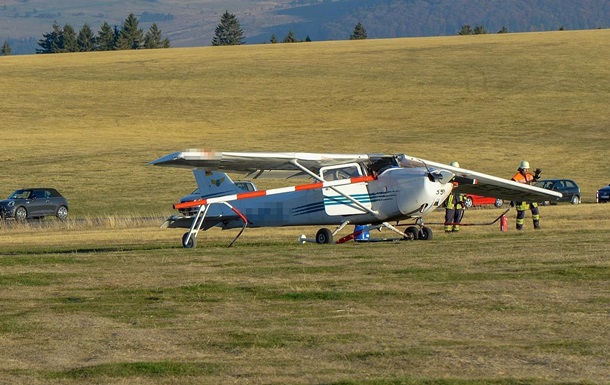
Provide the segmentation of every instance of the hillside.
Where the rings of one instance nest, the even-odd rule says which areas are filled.
[[[108,2],[102,3],[74,0],[59,0],[51,2],[40,0],[4,0],[0,5],[0,43],[8,39],[14,54],[33,53],[42,34],[50,31],[55,20],[61,25],[69,23],[78,30],[86,23],[96,32],[104,21],[119,26],[131,11],[140,18],[142,28],[147,29],[155,21],[174,47],[209,45],[221,15],[226,9],[237,15],[247,37],[248,44],[267,43],[273,33],[281,40],[291,30],[300,41],[309,36],[313,41],[347,40],[356,22],[363,22],[370,38],[409,37],[455,35],[463,25],[483,25],[490,34],[505,28],[510,32],[551,31],[562,28],[568,30],[606,28],[610,27],[610,9],[606,0],[515,0],[510,2],[498,0],[322,0],[226,1],[204,0],[146,0],[135,2]]]
[[[69,197],[74,216],[135,213],[139,215],[169,213],[173,202],[195,188],[191,173],[185,170],[168,170],[146,166],[147,162],[173,151],[203,147],[217,150],[404,153],[442,162],[459,161],[462,166],[510,178],[522,158],[543,169],[545,177],[572,177],[582,185],[584,202],[593,202],[596,189],[610,182],[610,166],[607,161],[610,119],[610,53],[606,48],[610,30],[538,33],[325,42],[306,44],[257,45],[0,57],[0,112],[2,139],[0,146],[0,196],[5,196],[18,187],[52,184]]]

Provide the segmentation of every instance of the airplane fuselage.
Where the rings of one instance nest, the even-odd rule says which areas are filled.
[[[296,191],[232,202],[233,206],[248,218],[248,227],[308,226],[306,225],[338,225],[348,220],[353,224],[375,224],[387,221],[397,221],[414,217],[421,217],[438,208],[451,192],[452,184],[435,181],[428,177],[428,171],[424,168],[397,168],[384,171],[374,180],[362,186],[366,193],[355,195],[359,203],[366,204],[375,214],[366,211],[349,202],[337,202],[325,195],[325,189],[329,188],[301,191]],[[339,215],[329,214],[329,206],[338,204],[348,206],[359,213]],[[242,220],[233,220],[219,225],[224,228],[235,228],[244,226]]]

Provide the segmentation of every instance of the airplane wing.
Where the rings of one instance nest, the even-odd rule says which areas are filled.
[[[455,173],[455,179],[459,184],[455,191],[462,193],[466,193],[497,198],[506,200],[538,202],[549,200],[556,200],[563,195],[558,192],[516,182],[511,180],[497,177],[490,175],[462,168],[454,167],[444,164],[417,158],[409,158],[421,161],[432,169],[444,169]]]
[[[328,154],[277,152],[219,152],[200,150],[189,150],[181,152],[176,152],[150,162],[149,164],[161,166],[196,168],[212,171],[218,171],[238,173],[247,173],[247,176],[255,179],[264,176],[278,178],[288,178],[300,176],[307,176],[301,169],[296,166],[295,162],[316,174],[318,174],[321,167],[368,161],[372,158],[366,154]]]
[[[406,155],[358,154],[338,154],[283,152],[217,152],[206,150],[189,150],[181,152],[176,152],[155,160],[149,163],[153,165],[204,169],[209,171],[246,172],[250,178],[258,178],[265,174],[269,177],[286,178],[308,175],[296,166],[296,162],[316,175],[322,167],[352,163],[370,163],[387,158],[396,158],[401,167],[427,167],[431,170],[447,170],[454,173],[459,186],[457,191],[467,193],[517,201],[536,201],[555,200],[561,197],[561,193],[515,182],[510,180],[462,168],[454,167],[444,164]]]

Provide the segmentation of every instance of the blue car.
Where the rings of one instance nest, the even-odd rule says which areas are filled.
[[[609,185],[601,188],[597,191],[596,195],[596,199],[597,203],[605,203],[610,202],[610,183]]]
[[[62,221],[68,219],[68,202],[56,189],[50,188],[27,188],[17,190],[6,199],[0,201],[0,216],[2,219],[13,218],[17,221],[24,221],[31,218],[37,219],[41,219],[47,216],[55,216]]]

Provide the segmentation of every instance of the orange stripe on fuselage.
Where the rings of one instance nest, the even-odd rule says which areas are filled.
[[[314,183],[303,185],[295,186],[295,191],[300,191],[314,189],[321,188],[323,187],[323,183],[321,182],[316,182],[318,183]]]
[[[267,193],[266,189],[261,191],[256,191],[241,193],[237,194],[237,200],[244,199],[252,198],[261,196],[265,196]]]
[[[282,192],[290,192],[288,188],[281,188],[279,189],[253,191],[236,194],[236,198],[228,200],[237,200],[246,199],[270,195],[279,191],[279,190],[288,190],[288,191],[281,191]],[[173,204],[174,209],[180,209],[193,207],[207,204],[208,199],[202,199],[193,201]],[[302,191],[322,188],[325,186],[325,182],[318,182],[295,186],[293,191]],[[344,184],[360,183],[375,180],[375,176],[362,176],[358,177],[350,178],[350,182]],[[212,198],[210,199],[214,201],[219,198]]]

